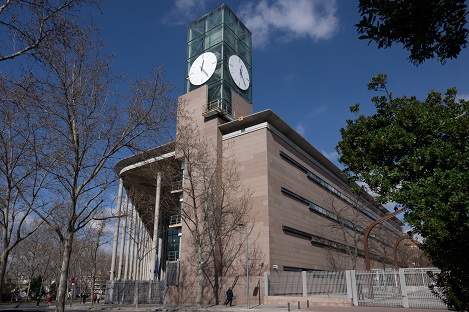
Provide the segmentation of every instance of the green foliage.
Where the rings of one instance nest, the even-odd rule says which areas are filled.
[[[41,294],[42,292],[42,276],[36,276],[38,277],[34,277],[31,279],[30,290],[30,294],[34,295],[37,294]]]
[[[420,64],[429,59],[437,57],[442,64],[448,59],[457,58],[462,49],[466,47],[469,32],[466,26],[467,6],[464,0],[437,0],[433,1],[423,0],[360,0],[358,8],[362,19],[356,26],[361,39],[377,42],[379,48],[386,48],[391,47],[393,43],[401,43],[410,53],[409,60],[415,64]]]
[[[6,278],[3,285],[2,290],[0,294],[0,300],[3,302],[11,301],[12,298],[15,294],[14,289],[15,291],[15,286],[13,282],[12,282],[10,278]]]
[[[434,294],[445,302],[448,306],[453,308],[458,311],[467,311],[469,307],[467,298],[469,294],[469,290],[467,287],[467,283],[461,282],[460,277],[462,276],[452,274],[446,270],[442,270],[441,274],[433,274],[429,272],[430,276],[434,281],[430,288]]]
[[[451,302],[459,302],[457,306],[462,306],[464,302],[469,302],[469,263],[465,254],[469,246],[469,101],[456,100],[456,89],[450,89],[443,95],[436,91],[430,92],[424,102],[412,97],[392,98],[386,87],[386,75],[378,75],[369,85],[369,89],[385,92],[386,96],[372,97],[377,112],[371,116],[360,115],[354,120],[348,120],[346,128],[341,129],[342,139],[337,148],[342,163],[346,166],[345,171],[351,180],[365,182],[373,192],[378,194],[377,200],[383,203],[392,201],[405,204],[409,207],[404,218],[424,240],[423,249],[434,264],[443,270],[441,286],[459,287],[443,293],[448,296],[464,294],[466,299],[453,298]]]

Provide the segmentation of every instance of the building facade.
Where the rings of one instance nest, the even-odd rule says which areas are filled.
[[[212,147],[212,156],[219,160],[228,154],[234,159],[241,184],[251,192],[250,203],[251,209],[245,227],[251,229],[245,239],[242,230],[234,239],[243,244],[248,237],[247,254],[240,252],[229,275],[217,279],[216,289],[222,294],[228,287],[238,285],[237,297],[242,299],[245,285],[251,285],[250,290],[264,284],[260,281],[262,271],[294,271],[364,269],[363,233],[368,225],[390,212],[365,193],[357,194],[339,169],[271,110],[252,113],[252,92],[251,33],[225,4],[188,26],[185,93],[178,99],[189,119],[178,116],[178,131],[185,122],[189,122]],[[184,219],[184,203],[189,201],[187,193],[186,161],[176,141],[119,161],[115,168],[120,180],[117,211],[123,216],[117,220],[110,280],[161,280],[168,284],[168,302],[194,302],[195,295],[196,275],[191,228]],[[402,221],[392,218],[376,228],[369,239],[372,268],[393,267],[393,242],[402,235]],[[214,303],[216,299],[211,290],[213,286],[208,278],[204,301]],[[245,256],[253,275],[246,284]]]

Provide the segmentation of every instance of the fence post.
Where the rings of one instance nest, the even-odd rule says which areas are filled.
[[[302,287],[303,297],[307,297],[307,280],[306,271],[302,271]]]
[[[349,271],[350,285],[350,292],[351,290],[353,304],[354,306],[358,306],[358,302],[357,285],[356,272],[355,270],[351,270]],[[347,288],[349,288],[349,284],[348,279],[347,277]],[[349,290],[346,291],[349,292]]]
[[[269,283],[268,278],[269,280],[269,276],[268,272],[264,272],[264,295],[265,297],[269,296]]]
[[[402,299],[402,303],[404,308],[409,308],[409,304],[407,291],[406,287],[405,278],[404,269],[400,268],[399,271],[399,278],[400,282]]]
[[[345,273],[346,280],[347,294],[347,298],[353,298],[352,291],[351,271],[350,270],[346,270]]]

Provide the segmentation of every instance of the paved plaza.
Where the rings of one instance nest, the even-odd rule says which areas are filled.
[[[217,305],[208,305],[198,309],[192,305],[168,305],[142,304],[137,308],[133,305],[101,304],[103,303],[91,305],[89,302],[85,304],[76,303],[71,306],[66,304],[66,310],[71,312],[74,311],[101,311],[138,312],[156,311],[167,312],[222,312],[239,312],[243,311],[262,312],[284,312],[288,311],[288,306],[272,305],[265,305],[253,306],[249,309],[244,305],[231,306]],[[299,310],[297,306],[290,305],[290,311],[302,312],[303,311],[326,312],[448,312],[448,309],[418,309],[402,308],[380,307],[357,307],[353,306],[347,307],[325,307],[319,306],[301,307]],[[45,312],[51,312],[55,310],[55,306],[47,307],[47,303],[41,303],[38,309],[34,304],[23,304],[16,308],[18,311],[25,310],[41,310]],[[17,305],[10,305],[9,308],[13,308]],[[14,311],[12,309],[8,311]]]

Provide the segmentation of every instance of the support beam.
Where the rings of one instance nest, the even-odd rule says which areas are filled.
[[[120,249],[119,258],[119,262],[117,275],[117,279],[121,281],[123,268],[123,263],[124,251],[126,242],[127,224],[127,219],[128,209],[129,199],[127,195],[126,196],[124,207],[124,217],[122,230],[121,239]]]
[[[151,260],[151,267],[152,273],[151,280],[155,280],[155,279],[159,280],[158,274],[158,270],[156,268],[158,250],[156,249],[161,249],[161,245],[158,245],[158,233],[159,217],[160,203],[161,181],[161,174],[159,171],[157,174],[157,180],[155,200],[154,218],[153,237],[152,241]],[[159,261],[158,264],[159,266]]]
[[[123,180],[121,177],[119,181],[119,186],[117,202],[116,213],[117,214],[116,219],[116,224],[115,228],[113,244],[113,248],[111,258],[111,265],[110,280],[114,280],[115,278],[115,267],[117,254],[118,242],[119,231],[121,208],[122,200],[123,184]]]

